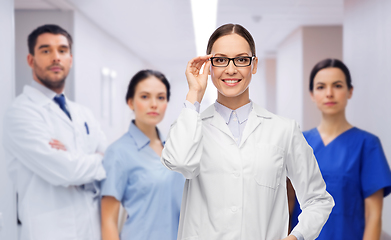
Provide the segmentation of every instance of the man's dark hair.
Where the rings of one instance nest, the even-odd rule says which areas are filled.
[[[59,26],[57,25],[51,24],[47,24],[39,27],[29,34],[28,39],[28,43],[29,53],[34,56],[34,49],[37,42],[37,38],[42,34],[47,33],[56,34],[60,34],[66,37],[68,41],[70,50],[71,50],[73,41],[71,35],[65,30]]]

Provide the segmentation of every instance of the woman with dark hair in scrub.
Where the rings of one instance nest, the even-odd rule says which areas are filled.
[[[346,118],[345,112],[348,101],[352,96],[353,92],[352,82],[349,70],[344,63],[336,59],[325,59],[315,65],[310,75],[309,90],[312,99],[322,114],[321,122],[317,127],[303,133],[305,138],[313,149],[329,193],[333,196],[336,204],[320,234],[318,239],[331,239],[335,240],[344,239],[353,239],[376,240],[380,239],[381,227],[383,198],[391,192],[391,173],[379,139],[374,135],[351,125]],[[295,208],[293,222],[297,219],[299,207]]]

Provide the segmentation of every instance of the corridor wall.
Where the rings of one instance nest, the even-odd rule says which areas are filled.
[[[277,51],[276,70],[276,114],[294,119],[302,126],[303,120],[303,110],[302,101],[304,76],[303,75],[303,33],[303,29],[299,28],[288,36],[279,47]]]
[[[326,58],[333,58],[342,59],[342,26],[305,26],[296,30],[284,40],[277,50],[276,67],[277,80],[276,85],[277,98],[276,101],[276,111],[279,115],[295,119],[300,125],[302,130],[307,130],[316,126],[320,121],[320,114],[315,105],[311,100],[308,88],[310,71],[317,62]]]
[[[12,101],[15,95],[14,86],[15,77],[14,76],[14,10],[13,12],[14,5],[14,0],[2,0],[0,3],[0,27],[2,36],[0,39],[0,84],[0,136],[3,134],[3,117],[6,110]],[[3,141],[2,137],[0,137],[0,240],[17,240],[16,200],[16,196],[14,192],[13,184],[11,183],[10,178],[6,170],[5,152],[2,146]]]
[[[269,111],[276,114],[276,60],[275,56],[268,56],[259,61],[258,70],[257,74],[259,77],[259,79],[252,80],[252,82],[259,81],[258,86],[251,87],[250,95],[252,95],[259,94],[260,102],[255,101]],[[250,96],[252,100],[254,97]]]
[[[100,120],[101,125],[110,143],[117,139],[128,130],[131,116],[131,111],[126,104],[125,97],[129,81],[134,74],[140,70],[153,67],[144,59],[136,55],[117,40],[100,28],[81,13],[75,10],[74,15],[74,73],[75,81],[74,85],[75,97],[75,101],[91,109],[96,117]],[[110,87],[110,85],[103,85],[102,77],[102,71],[104,67],[109,71],[112,89],[103,89],[111,91],[111,99],[106,99],[102,94],[102,88]],[[101,109],[105,101],[109,101],[108,110]],[[101,112],[107,110],[107,114]]]
[[[351,71],[352,81],[354,88],[353,96],[349,103],[347,110],[347,117],[353,125],[373,133],[379,137],[381,141],[390,166],[391,164],[391,93],[390,95],[391,84],[391,1],[387,0],[345,0],[344,10],[343,49],[344,60]],[[391,236],[391,195],[384,199],[383,214],[383,230]]]

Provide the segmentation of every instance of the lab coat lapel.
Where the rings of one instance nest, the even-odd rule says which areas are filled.
[[[79,108],[75,107],[74,102],[70,101],[67,97],[66,99],[67,104],[67,108],[71,116],[72,120],[70,120],[66,114],[62,114],[64,115],[66,120],[74,127],[75,127],[77,123],[78,123],[81,116],[78,114],[77,109]],[[62,111],[61,108],[60,110]]]
[[[248,137],[261,125],[264,120],[264,119],[268,119],[272,118],[272,117],[271,113],[266,110],[255,104],[253,104],[253,109],[250,113],[245,127],[242,135],[241,142],[239,146],[240,147],[244,144]]]
[[[201,119],[204,120],[208,118],[212,118],[210,124],[214,127],[226,134],[233,139],[235,139],[234,138],[226,123],[223,118],[215,109],[215,107],[213,103],[212,105],[207,108],[201,115]]]
[[[57,115],[71,127],[73,128],[73,123],[68,117],[61,109],[57,104],[53,102],[53,103],[50,104],[50,110],[56,114]],[[72,112],[68,109],[71,115],[71,117],[73,117]],[[67,105],[69,106],[68,102]]]
[[[214,116],[211,122],[211,125],[215,127],[226,134],[233,139],[235,139],[234,138],[228,126],[221,115],[217,112],[215,110]]]
[[[26,85],[24,88],[23,93],[27,95],[32,101],[38,105],[39,105],[51,112],[57,115],[63,120],[70,126],[73,127],[72,122],[67,116],[52,99],[50,99],[38,90],[30,86]]]
[[[240,145],[239,147],[243,146],[242,145],[247,139],[263,121],[263,118],[257,116],[255,112],[253,111],[251,111],[248,118],[245,128],[244,128],[242,136]]]

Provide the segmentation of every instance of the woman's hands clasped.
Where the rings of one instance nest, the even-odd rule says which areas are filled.
[[[208,77],[210,69],[210,63],[209,58],[213,56],[211,54],[209,55],[196,57],[189,61],[187,65],[186,72],[185,72],[189,87],[189,91],[187,95],[186,100],[194,104],[197,100],[200,104],[203,97],[207,86]],[[204,64],[204,68],[202,73],[199,72]]]

